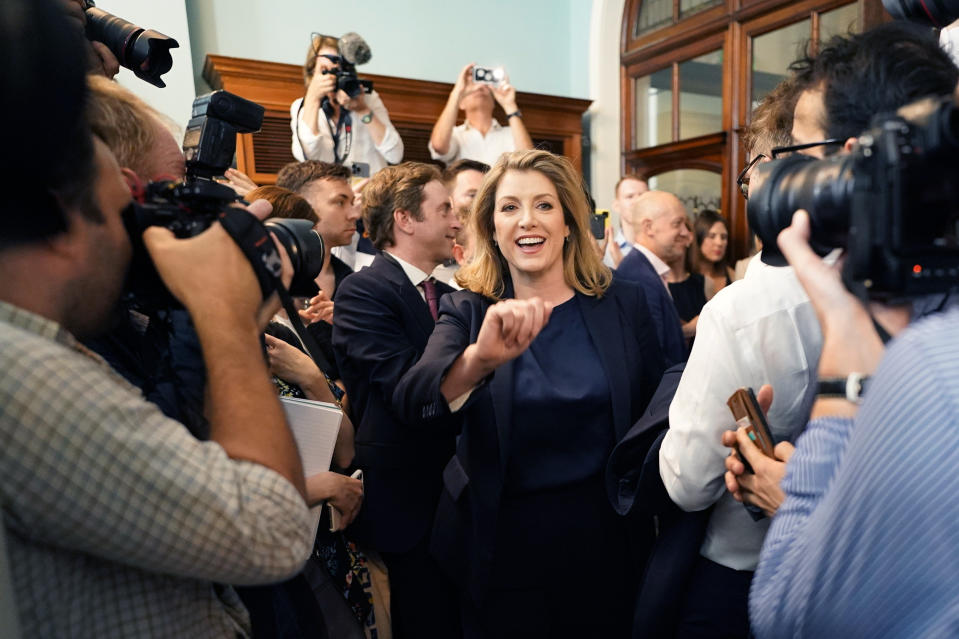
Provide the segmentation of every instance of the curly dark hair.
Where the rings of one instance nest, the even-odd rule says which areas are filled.
[[[900,107],[925,97],[951,94],[959,81],[959,71],[947,53],[942,50],[932,30],[904,22],[889,22],[862,33],[837,36],[822,44],[817,55],[809,52],[789,67],[803,87],[822,87],[826,121],[821,123],[827,138],[846,139],[857,136],[868,128],[874,116],[894,111]]]

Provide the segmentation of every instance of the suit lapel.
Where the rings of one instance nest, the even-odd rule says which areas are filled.
[[[603,304],[597,298],[583,295],[577,295],[589,334],[596,349],[609,383],[613,421],[617,440],[622,438],[630,426],[630,392],[628,376],[623,374],[624,358],[622,333],[623,327],[618,318],[618,306],[614,300],[609,299]]]
[[[432,332],[435,324],[427,304],[395,258],[383,251],[375,258],[371,268],[376,267],[383,277],[394,286],[400,298],[408,308],[427,338]]]

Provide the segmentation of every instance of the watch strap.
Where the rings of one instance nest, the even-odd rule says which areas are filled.
[[[865,394],[871,378],[867,375],[860,373],[854,372],[849,374],[846,378],[823,378],[818,381],[817,396],[822,397],[842,398],[856,404],[860,403]]]
[[[522,113],[521,110],[517,109],[517,110],[506,115],[506,119],[508,120],[513,117],[522,117]]]

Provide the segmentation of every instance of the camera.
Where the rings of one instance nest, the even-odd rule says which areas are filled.
[[[750,227],[764,242],[764,251],[775,251],[777,236],[790,222],[794,212],[801,208],[809,212],[811,227],[810,246],[821,256],[836,248],[845,248],[843,279],[847,287],[877,301],[893,302],[951,290],[959,281],[959,179],[959,110],[950,99],[906,107],[920,113],[907,119],[894,114],[875,117],[872,128],[860,136],[852,153],[819,160],[799,154],[757,165],[747,206]]]
[[[88,39],[101,42],[108,47],[117,59],[120,65],[134,72],[136,76],[158,87],[162,88],[166,86],[160,76],[169,71],[172,66],[171,48],[178,48],[179,44],[176,40],[151,29],[142,28],[96,7],[93,0],[86,0],[86,34]]]
[[[500,85],[505,79],[505,72],[502,67],[492,68],[474,66],[472,72],[473,82],[491,85]]]
[[[953,0],[883,0],[882,3],[887,12],[896,19],[904,19],[939,28],[947,26],[954,21],[959,18],[959,4]]]
[[[166,308],[178,305],[159,277],[142,242],[142,231],[151,226],[162,226],[169,229],[179,238],[193,237],[203,232],[215,221],[219,221],[245,254],[257,277],[264,299],[279,287],[282,266],[280,257],[270,236],[271,231],[289,255],[295,271],[289,294],[296,296],[309,296],[315,293],[314,279],[322,268],[324,249],[322,240],[307,220],[271,219],[264,223],[232,205],[241,200],[230,187],[213,182],[211,178],[223,174],[233,161],[237,132],[255,132],[261,127],[264,109],[260,106],[223,90],[196,98],[184,141],[187,175],[183,182],[162,181],[148,184],[138,199],[124,214],[124,221],[134,249],[127,281],[127,292],[139,305],[149,308]]]
[[[351,98],[355,98],[362,93],[370,93],[373,89],[373,81],[361,79],[357,76],[356,66],[367,63],[372,58],[369,46],[363,38],[354,32],[349,32],[337,39],[337,46],[339,57],[338,68],[331,70],[322,70],[323,74],[334,74],[337,79],[337,89],[343,91]]]

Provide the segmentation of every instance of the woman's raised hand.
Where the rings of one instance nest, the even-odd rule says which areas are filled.
[[[525,351],[549,320],[552,306],[538,297],[525,300],[510,299],[501,301],[488,309],[477,338],[474,355],[482,366],[490,372],[500,365],[513,359]]]

